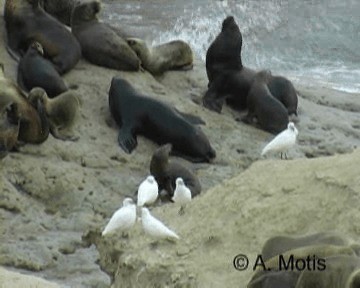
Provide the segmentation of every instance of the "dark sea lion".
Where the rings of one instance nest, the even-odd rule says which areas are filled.
[[[77,0],[41,0],[42,2],[42,6],[46,12],[53,16],[57,19],[62,23],[68,26],[70,26],[71,18],[71,14],[73,9],[78,2]]]
[[[140,134],[152,140],[160,145],[170,143],[173,145],[174,153],[193,162],[208,162],[217,156],[208,139],[199,127],[194,126],[172,107],[164,103],[149,97],[139,94],[126,80],[115,77],[112,80],[109,95],[109,105],[111,114],[120,128],[118,139],[119,144],[126,153],[131,153],[137,145],[137,141],[136,136]]]
[[[187,70],[192,68],[193,62],[193,53],[190,47],[186,42],[179,40],[172,41],[153,47],[149,47],[144,40],[137,38],[128,38],[127,42],[141,60],[142,67],[154,75],[164,74],[163,73],[169,70]]]
[[[30,91],[29,100],[31,104],[35,103],[39,100],[44,105],[49,122],[51,134],[57,139],[74,141],[79,138],[73,135],[72,128],[73,127],[78,114],[78,112],[80,105],[80,98],[75,92],[71,91],[67,91],[52,99],[48,98],[48,96],[44,89],[40,88],[35,88]]]
[[[303,271],[300,276],[297,283],[296,288],[360,288],[360,258],[355,256],[334,255],[336,256],[326,258],[326,269],[323,271]]]
[[[73,68],[81,57],[81,51],[79,43],[66,27],[46,12],[40,7],[39,0],[6,0],[4,15],[7,34],[8,46],[16,53],[23,55],[27,50],[29,45],[35,41],[39,42],[44,48],[44,55],[54,64],[57,71],[61,74],[63,74]]]
[[[140,61],[136,54],[129,46],[125,40],[120,37],[116,32],[107,25],[98,20],[97,15],[99,13],[101,6],[99,1],[92,1],[79,4],[73,9],[71,24],[72,32],[80,43],[83,56],[90,62],[97,65],[119,70],[130,71],[138,71],[140,68]]]
[[[9,105],[13,105],[7,115],[12,119],[13,124],[18,121],[20,125],[19,130],[18,140],[27,143],[39,144],[43,142],[47,139],[49,132],[49,125],[44,105],[39,101],[32,106],[26,97],[15,83],[5,78],[2,72],[0,70],[0,112],[4,111]]]
[[[9,116],[15,114],[12,110],[16,109],[16,104],[10,103],[5,109],[1,116],[0,123],[0,160],[6,156],[8,152],[13,150],[16,146],[19,132],[20,123],[20,119],[12,119],[14,118]]]
[[[293,271],[289,270],[289,271],[284,270],[282,271],[260,271],[255,274],[247,285],[247,288],[295,288],[299,277],[300,273],[299,271]]]
[[[321,232],[317,233],[299,237],[283,236],[276,236],[271,238],[266,241],[262,249],[261,253],[263,260],[267,260],[275,256],[283,253],[287,251],[302,247],[319,244],[327,244],[343,246],[348,244],[348,241],[344,237],[332,232]]]
[[[43,49],[40,43],[36,42],[33,42],[28,49],[25,55],[21,59],[19,63],[18,68],[17,80],[19,85],[23,90],[27,92],[35,87],[39,87],[43,88],[50,97],[54,97],[68,90],[67,86],[59,74],[50,61],[49,61],[43,57]]]
[[[241,31],[231,15],[223,21],[222,30],[209,48],[206,55],[206,68],[209,81],[208,90],[205,94],[203,100],[203,105],[209,109],[220,113],[225,99],[234,109],[242,110],[246,108],[246,99],[254,78],[257,72],[244,66],[243,66],[241,57],[242,41]],[[278,99],[287,109],[289,115],[293,114],[297,114],[297,110],[298,100],[295,88],[289,80],[282,76],[272,76],[268,84],[269,89],[274,97]]]
[[[253,122],[253,118],[256,117],[259,125],[262,129],[271,133],[277,134],[286,129],[289,122],[288,114],[286,109],[281,102],[276,99],[271,93],[267,85],[269,81],[272,73],[268,70],[264,70],[257,73],[255,77],[250,90],[247,97],[248,115],[242,119],[244,122],[250,124]]]
[[[221,32],[211,44],[208,49],[206,55],[206,68],[207,74],[209,81],[209,85],[220,74],[226,71],[237,71],[242,68],[241,56],[242,40],[242,36],[239,28],[235,21],[233,16],[228,16],[223,20]]]
[[[198,177],[187,168],[180,163],[169,159],[169,156],[172,148],[172,144],[167,144],[158,148],[154,153],[151,160],[150,165],[150,174],[154,176],[159,186],[159,190],[165,189],[170,197],[171,198],[173,196],[176,186],[175,182],[178,177],[182,178],[185,184],[190,190],[193,197],[197,195],[201,192],[201,185]]]

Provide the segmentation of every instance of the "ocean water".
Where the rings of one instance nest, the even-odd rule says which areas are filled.
[[[204,61],[207,49],[220,31],[223,19],[230,14],[234,16],[243,36],[242,60],[244,65],[256,69],[270,69],[273,73],[286,76],[296,82],[315,85],[320,85],[348,92],[360,93],[360,0],[301,0],[249,0],[245,1],[227,0],[220,1],[202,0],[146,0],[141,1],[127,0],[104,1],[102,19],[129,32],[147,40],[150,44],[154,45],[176,39],[181,39],[189,43],[197,56]]]

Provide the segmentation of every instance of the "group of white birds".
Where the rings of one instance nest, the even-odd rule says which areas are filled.
[[[154,177],[150,175],[140,184],[138,191],[137,206],[141,208],[141,218],[142,226],[146,234],[158,239],[165,238],[170,238],[179,239],[179,236],[173,231],[167,227],[158,219],[151,215],[149,209],[143,206],[153,204],[157,199],[159,194],[158,185]],[[137,208],[134,202],[131,198],[125,198],[123,201],[123,206],[114,213],[102,233],[102,236],[108,235],[116,231],[120,231],[124,232],[130,230],[135,224],[137,220]],[[185,184],[182,178],[176,178],[176,186],[172,200],[182,206],[191,201],[192,197],[190,189]]]
[[[153,204],[157,199],[159,194],[158,185],[154,177],[150,175],[140,184],[138,191],[137,206],[141,208],[141,218],[142,226],[146,234],[158,239],[165,238],[172,238],[179,239],[179,236],[173,231],[167,227],[158,219],[151,215],[150,211],[144,206]],[[134,202],[131,198],[125,198],[123,201],[123,206],[114,213],[102,233],[103,236],[110,234],[116,231],[120,231],[125,232],[132,228],[135,224],[137,220],[137,208]],[[289,122],[287,129],[278,134],[273,140],[266,145],[262,151],[261,155],[265,155],[269,152],[281,152],[281,159],[284,152],[287,159],[286,151],[294,145],[295,145],[298,131],[293,122]],[[185,204],[191,201],[192,197],[190,189],[185,184],[182,178],[176,178],[176,187],[172,200],[180,205],[181,205],[181,210]]]

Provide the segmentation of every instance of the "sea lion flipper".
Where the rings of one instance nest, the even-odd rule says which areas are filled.
[[[119,131],[118,140],[118,142],[120,146],[127,154],[131,154],[131,152],[135,149],[137,145],[137,141],[136,139],[128,129],[121,128]]]

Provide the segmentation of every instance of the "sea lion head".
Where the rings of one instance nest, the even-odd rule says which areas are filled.
[[[43,56],[44,54],[44,50],[42,45],[40,45],[42,44],[36,41],[35,41],[31,43],[30,48],[36,50],[39,54]]]
[[[216,156],[216,151],[212,148],[208,139],[204,133],[199,127],[195,127],[195,131],[192,136],[192,140],[191,143],[193,144],[191,148],[192,154],[196,157],[201,157],[208,162],[211,162]]]
[[[37,103],[39,102],[44,105],[48,98],[46,91],[42,88],[38,87],[34,87],[30,92],[28,96],[28,99],[31,104],[33,107],[37,107]]]
[[[90,21],[97,19],[97,15],[100,11],[101,9],[101,5],[100,1],[89,1],[91,2],[87,2],[81,3],[74,8],[72,14],[71,20],[72,24],[80,23]]]
[[[240,30],[233,16],[228,16],[223,20],[222,27],[222,32],[226,32],[228,31],[235,32],[233,31],[241,33],[240,32]]]

